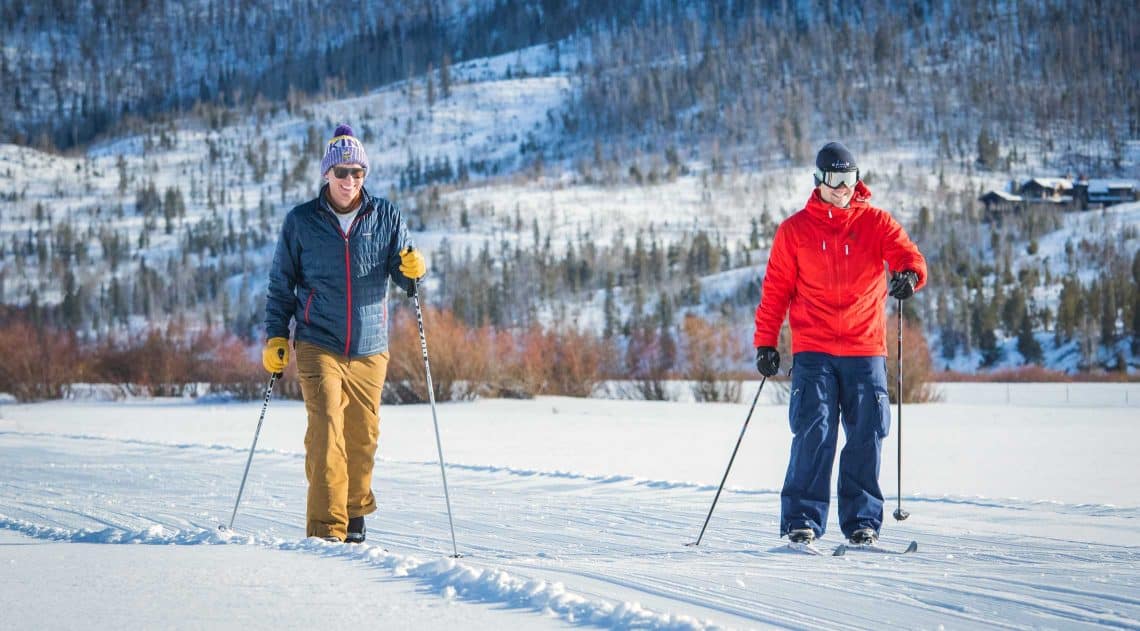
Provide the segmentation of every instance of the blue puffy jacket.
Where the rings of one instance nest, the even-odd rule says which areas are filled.
[[[362,205],[346,236],[326,200],[323,187],[317,198],[294,208],[286,216],[270,270],[265,322],[267,337],[289,337],[289,321],[295,319],[294,340],[306,341],[351,358],[376,354],[388,350],[387,297],[389,276],[406,292],[412,288],[414,282],[399,272],[401,249],[412,244],[401,211],[390,202],[362,190]]]

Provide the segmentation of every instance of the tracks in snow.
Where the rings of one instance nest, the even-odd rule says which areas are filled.
[[[465,559],[450,564],[417,559],[443,557],[451,549],[436,463],[378,461],[375,484],[381,511],[369,519],[370,539],[394,551],[386,556],[366,550],[339,552],[309,547],[302,539],[305,478],[299,453],[258,451],[235,526],[265,545],[364,559],[394,572],[423,565],[419,579],[476,599],[549,609],[567,620],[592,620],[599,626],[628,626],[637,620],[652,628],[699,628],[708,621],[735,627],[773,626],[875,628],[886,618],[917,626],[954,625],[1139,627],[1140,549],[1092,543],[1110,533],[1135,527],[1126,511],[1098,517],[1091,526],[1087,514],[1037,503],[1008,507],[926,501],[899,538],[920,540],[922,552],[914,556],[872,555],[839,559],[777,554],[778,496],[768,491],[723,494],[702,547],[685,548],[704,518],[713,490],[701,485],[482,466],[449,466],[456,532]],[[0,449],[11,473],[0,493],[0,526],[48,539],[75,540],[74,533],[87,529],[89,541],[111,540],[120,531],[140,542],[211,543],[216,525],[227,521],[244,462],[244,450],[204,445],[173,445],[82,436],[32,435],[0,432]],[[1043,519],[1057,531],[1082,522],[1086,543],[1017,534]],[[884,538],[894,544],[891,531],[902,526],[884,525]]]

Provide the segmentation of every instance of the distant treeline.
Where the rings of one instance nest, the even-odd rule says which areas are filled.
[[[314,10],[312,3],[214,0],[186,3],[165,0],[94,2],[51,0],[34,3],[0,0],[0,35],[8,45],[0,54],[0,109],[3,113],[0,141],[63,148],[81,144],[137,120],[162,120],[200,105],[246,110],[259,103],[282,103],[291,109],[303,100],[351,95],[435,69],[440,70],[443,95],[448,91],[448,68],[452,63],[491,56],[565,38],[595,24],[622,24],[643,3],[631,0],[497,0],[473,3],[475,10],[451,15],[441,3],[425,0],[367,0],[353,5],[350,16],[335,10]]]
[[[306,99],[357,95],[375,87],[433,71],[447,96],[451,64],[573,38],[576,65],[567,61],[582,90],[576,102],[561,114],[566,136],[644,148],[644,140],[733,154],[759,159],[775,155],[802,162],[821,127],[844,137],[934,142],[946,158],[966,156],[981,132],[994,139],[1034,137],[1046,144],[1076,137],[1090,143],[1084,147],[1054,147],[1080,155],[1103,145],[1119,160],[1124,139],[1140,135],[1140,6],[1133,2],[1075,2],[1046,0],[1000,3],[991,0],[836,3],[825,0],[791,3],[655,0],[487,0],[457,15],[428,0],[375,0],[354,6],[352,18],[297,2],[105,2],[0,0],[0,34],[8,45],[0,56],[1,141],[69,148],[139,119],[162,120],[198,105],[247,111],[261,103],[282,104],[291,111]],[[557,157],[564,142],[539,153]]]
[[[1081,165],[1102,146],[1118,169],[1124,152],[1124,141],[1140,135],[1140,53],[1140,6],[1133,2],[1073,2],[1054,0],[952,2],[873,0],[859,3],[647,2],[643,19],[600,32],[591,39],[590,63],[577,74],[581,96],[568,115],[576,131],[587,138],[622,139],[642,148],[659,139],[693,145],[704,142],[704,157],[743,159],[755,163],[773,158],[802,163],[813,157],[820,130],[838,137],[874,143],[913,142],[937,148],[939,158],[973,161],[977,139],[1032,141]]]

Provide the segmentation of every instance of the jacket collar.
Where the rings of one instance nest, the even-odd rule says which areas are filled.
[[[861,180],[855,185],[855,190],[847,208],[841,208],[833,205],[823,200],[817,187],[813,190],[805,207],[806,211],[812,216],[823,219],[845,219],[858,213],[870,206],[869,201],[872,195],[871,190]]]
[[[328,183],[321,185],[318,195],[318,202],[319,208],[327,211],[335,215],[336,213],[327,198],[327,193]],[[372,208],[374,200],[367,190],[362,185],[361,190],[361,199],[360,204],[357,210],[361,213],[365,213]]]

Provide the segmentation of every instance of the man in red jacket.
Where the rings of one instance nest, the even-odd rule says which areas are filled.
[[[869,205],[871,192],[862,181],[853,155],[841,142],[830,142],[821,149],[816,157],[815,187],[805,207],[779,225],[772,247],[755,320],[756,366],[768,378],[778,373],[780,357],[776,348],[780,327],[787,314],[792,334],[793,370],[789,416],[793,437],[789,463],[781,497],[781,534],[798,543],[809,543],[825,533],[830,499],[830,482],[840,421],[845,429],[846,444],[840,456],[838,487],[839,524],[843,533],[852,543],[865,544],[876,542],[882,522],[884,500],[878,482],[882,440],[889,431],[890,415],[886,373],[886,296],[906,300],[927,282],[926,261],[905,231],[886,211]],[[892,274],[888,287],[887,268]]]

